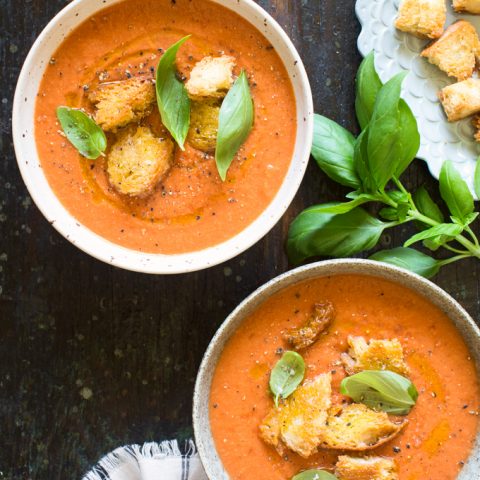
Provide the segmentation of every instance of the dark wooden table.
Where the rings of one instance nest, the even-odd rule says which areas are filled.
[[[313,163],[309,167],[304,182],[289,211],[267,236],[248,251],[227,263],[203,272],[174,276],[149,276],[115,269],[89,257],[70,244],[51,227],[33,204],[21,179],[14,155],[11,132],[11,110],[15,84],[23,61],[32,43],[50,18],[69,2],[63,0],[0,0],[0,112],[1,137],[0,190],[0,479],[17,480],[23,479],[50,480],[78,479],[100,456],[125,443],[191,437],[191,400],[196,371],[211,337],[226,315],[246,296],[266,281],[290,268],[283,247],[289,222],[302,208],[315,202],[341,198],[342,190],[321,174]],[[354,76],[360,60],[355,44],[359,28],[354,12],[354,0],[261,0],[261,4],[282,24],[302,54],[313,88],[316,110],[352,129],[357,128],[353,108]],[[480,262],[472,260],[446,267],[434,280],[462,303],[478,319]],[[437,192],[436,182],[430,177],[424,164],[418,160],[405,176],[407,185],[426,183],[431,192]],[[383,236],[382,246],[401,244],[407,231],[397,230]]]

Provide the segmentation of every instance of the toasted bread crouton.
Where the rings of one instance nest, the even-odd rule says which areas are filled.
[[[213,57],[209,56],[205,57],[195,65],[191,72],[190,77],[185,86],[191,98],[199,98],[206,97],[223,98],[226,94],[232,85],[234,80],[233,75],[233,69],[235,65],[235,60],[232,56],[223,55],[219,57]]]
[[[474,135],[475,140],[478,142],[480,142],[480,115],[478,114],[472,118],[472,124],[475,130]]]
[[[382,457],[353,457],[352,456],[339,456],[336,466],[335,474],[339,480],[398,480],[397,466],[393,459]]]
[[[395,423],[391,421],[386,413],[374,411],[363,404],[357,404],[353,403],[342,407],[334,407],[330,410],[321,440],[320,446],[324,448],[357,451],[371,450],[387,442],[397,435],[406,423]]]
[[[260,426],[260,436],[267,443],[274,446],[281,455],[286,447],[307,459],[315,452],[320,442],[320,436],[325,427],[325,422],[327,418],[327,412],[331,405],[331,373],[317,375],[313,380],[306,381],[289,397],[285,401],[278,409],[274,409],[269,413]]]
[[[150,193],[163,175],[167,172],[173,160],[174,144],[168,137],[162,138],[156,137],[149,128],[140,126],[123,132],[112,146],[107,159],[107,170],[110,182],[115,189],[122,194],[134,196],[143,196]]]
[[[341,359],[344,365],[346,372],[350,375],[366,370],[389,370],[405,376],[409,374],[409,369],[404,360],[403,348],[401,344],[397,339],[389,340],[380,340],[372,339],[367,343],[363,337],[348,336],[348,343],[350,347],[348,353],[341,354]]]
[[[304,326],[287,330],[283,335],[283,338],[295,348],[295,350],[300,350],[306,348],[314,343],[322,332],[330,325],[333,320],[335,313],[333,305],[327,301],[327,302],[315,304],[313,309],[313,313]]]
[[[413,34],[422,38],[430,38],[434,39],[439,37],[443,34],[444,25],[446,21],[446,5],[445,0],[402,0],[399,10],[395,25],[397,29]]]
[[[91,102],[96,105],[95,120],[101,127],[105,131],[110,131],[115,132],[118,128],[123,127],[133,122],[137,122],[150,113],[156,97],[154,84],[148,79],[132,77],[126,80],[101,84],[94,90],[91,91],[88,97]]]
[[[422,51],[421,55],[429,60],[429,62],[437,66],[449,76],[461,81],[471,77],[475,68],[476,60],[480,54],[480,42],[476,30],[472,24],[464,20],[460,20],[449,26],[442,36],[432,44]]]
[[[453,7],[456,12],[466,12],[476,14],[480,14],[480,0],[453,0]]]
[[[187,140],[193,147],[204,152],[210,152],[215,151],[218,128],[219,114],[221,105],[219,99],[206,99],[202,101],[193,100],[191,103],[190,127]]]
[[[475,78],[471,78],[445,87],[438,93],[438,95],[447,116],[449,122],[453,122],[464,118],[474,114],[480,112],[480,79]]]

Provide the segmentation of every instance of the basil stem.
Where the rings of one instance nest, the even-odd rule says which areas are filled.
[[[278,401],[280,398],[285,399],[293,393],[303,380],[305,372],[305,364],[303,358],[297,352],[287,351],[277,363],[271,372],[269,385],[276,405],[278,408]]]

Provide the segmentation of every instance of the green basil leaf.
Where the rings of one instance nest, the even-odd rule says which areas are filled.
[[[287,251],[290,261],[295,264],[299,263],[309,257],[316,256],[348,257],[364,250],[368,250],[375,246],[387,224],[375,218],[363,209],[358,207],[344,214],[323,213],[322,210],[325,205],[317,205],[304,210],[292,223],[289,230],[287,245]],[[339,205],[336,203],[326,204],[332,206]]]
[[[183,83],[177,78],[175,65],[177,52],[184,42],[190,38],[190,35],[183,38],[173,45],[168,48],[162,56],[157,67],[156,78],[156,92],[158,108],[161,116],[162,122],[169,131],[181,149],[184,150],[184,143],[189,130],[190,120],[190,100],[186,89]]]
[[[254,108],[247,77],[243,70],[223,101],[220,109],[219,118],[216,152],[215,157],[218,171],[222,180],[224,181],[229,167],[235,155],[248,136],[253,126],[254,118]]]
[[[361,184],[355,169],[353,159],[355,139],[351,133],[340,125],[325,117],[315,114],[314,119],[314,132],[312,150],[312,155],[321,169],[334,181],[342,185],[354,188],[358,188]]]
[[[363,60],[357,72],[356,81],[356,93],[355,108],[358,121],[362,130],[367,126],[370,121],[373,111],[376,97],[382,86],[383,85],[375,69],[374,60],[374,52],[372,51]]]
[[[354,166],[358,176],[362,182],[363,190],[368,193],[373,193],[377,190],[377,186],[374,181],[373,176],[371,175],[368,163],[368,154],[367,150],[368,146],[368,140],[369,126],[357,137],[354,147]]]
[[[439,178],[440,193],[447,205],[452,215],[464,221],[467,216],[474,211],[474,202],[473,197],[466,183],[455,168],[452,162],[448,161],[445,161],[442,166]]]
[[[61,126],[67,138],[80,153],[83,156],[89,159],[96,159],[104,153],[107,147],[107,140],[105,134],[101,128],[97,125],[93,119],[81,110],[62,106],[57,108],[56,113]]]
[[[286,351],[271,372],[269,384],[271,391],[274,396],[275,403],[278,407],[278,401],[280,398],[285,399],[293,393],[303,380],[305,372],[305,363],[301,355],[296,352],[290,351]]]
[[[394,177],[399,178],[415,158],[420,146],[420,136],[416,119],[408,105],[403,99],[400,99],[399,104],[399,121],[400,129],[398,137],[400,144],[398,148],[399,152],[399,156],[397,160],[397,165],[394,172]]]
[[[397,203],[408,203],[409,199],[409,194],[398,190],[390,190],[386,192],[388,196],[389,197],[394,201]]]
[[[380,217],[381,217],[386,220],[391,221],[397,221],[399,218],[399,213],[397,208],[391,207],[383,207],[379,212]]]
[[[427,239],[435,238],[439,236],[446,236],[444,243],[451,240],[456,236],[462,233],[463,229],[462,225],[452,224],[448,224],[444,223],[432,227],[428,229],[418,233],[412,237],[404,243],[404,247],[407,247],[419,241]]]
[[[474,190],[477,197],[477,200],[480,200],[480,157],[478,157],[476,163],[476,165],[474,175]]]
[[[319,213],[326,213],[343,214],[348,212],[361,205],[371,201],[375,201],[376,199],[373,195],[365,194],[361,194],[351,201],[350,202],[340,203],[333,205],[326,204],[318,206],[316,211]]]
[[[412,382],[406,378],[396,373],[386,370],[366,370],[352,376],[344,378],[341,383],[341,393],[348,396],[358,403],[363,403],[369,407],[377,410],[381,410],[396,415],[406,415],[416,403],[418,397],[418,393]]]
[[[469,225],[475,221],[480,214],[480,212],[472,212],[465,217],[463,221],[463,225],[465,226]]]
[[[400,247],[389,250],[383,250],[375,253],[369,257],[370,259],[394,265],[411,271],[427,278],[430,278],[437,274],[441,266],[437,260],[423,253],[413,249]]]
[[[338,480],[336,476],[323,470],[313,469],[312,470],[308,470],[300,473],[291,478],[293,480]]]
[[[438,206],[433,200],[423,185],[413,194],[413,199],[416,206],[419,211],[424,215],[440,223],[444,223],[444,216]]]

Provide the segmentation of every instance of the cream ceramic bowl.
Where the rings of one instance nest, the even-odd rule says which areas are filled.
[[[312,142],[313,128],[313,104],[310,86],[301,58],[289,38],[276,21],[252,0],[213,0],[243,17],[259,30],[273,46],[283,61],[293,86],[297,110],[297,136],[291,165],[278,192],[266,210],[250,225],[234,237],[225,242],[203,250],[184,254],[168,255],[144,253],[117,245],[103,238],[82,225],[71,215],[54,194],[41,168],[34,137],[35,100],[45,67],[64,38],[85,20],[99,11],[123,0],[74,0],[51,21],[37,39],[26,59],[17,84],[13,110],[13,135],[17,161],[24,181],[35,203],[50,223],[69,241],[90,255],[112,265],[130,270],[156,274],[183,273],[207,268],[225,261],[243,252],[264,236],[277,222],[289,206],[301,183],[308,161]]]
[[[319,262],[298,268],[277,277],[258,289],[241,303],[227,318],[219,329],[209,345],[200,367],[195,386],[193,404],[193,424],[197,448],[208,477],[212,480],[226,480],[230,478],[224,469],[216,450],[209,423],[210,387],[217,363],[225,345],[243,321],[267,299],[280,290],[308,279],[343,274],[359,274],[384,278],[414,290],[445,312],[457,328],[467,345],[476,364],[477,371],[480,376],[480,329],[459,303],[432,282],[406,270],[385,264],[367,260],[350,259]],[[474,448],[457,480],[478,480],[478,472],[480,472],[480,431],[478,431]]]

